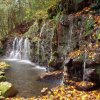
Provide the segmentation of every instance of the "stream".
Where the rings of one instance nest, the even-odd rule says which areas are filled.
[[[45,70],[43,69],[36,68],[36,67],[29,64],[19,62],[13,61],[5,61],[11,65],[11,68],[7,70],[6,69],[6,74],[5,76],[7,77],[7,81],[12,83],[14,86],[18,91],[17,97],[23,97],[28,98],[33,96],[37,96],[41,95],[41,91],[44,87],[48,87],[51,88],[56,86],[59,85],[61,80],[59,79],[60,80],[55,80],[41,81],[37,81],[37,78],[41,75],[45,73]]]

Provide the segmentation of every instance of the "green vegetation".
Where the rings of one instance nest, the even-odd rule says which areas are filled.
[[[53,14],[55,15],[57,14],[56,18],[54,19],[57,20],[59,16],[59,11],[56,11],[60,9],[61,8],[57,9],[56,6],[59,7],[60,7],[60,4],[56,2],[62,1],[63,2],[66,0],[0,0],[0,39],[2,39],[4,37],[9,36],[6,34],[11,34],[12,30],[13,30],[19,25],[24,22],[30,21],[34,19],[44,18],[48,17],[48,9],[52,8]],[[74,2],[78,3],[84,0],[74,0]],[[99,2],[99,0],[96,0],[94,1]]]
[[[2,70],[6,69],[10,67],[9,64],[8,64],[5,62],[0,62],[0,70]]]
[[[1,82],[0,85],[1,96],[2,95],[6,94],[4,93],[7,92],[8,89],[12,87],[12,84],[7,82]]]
[[[2,39],[2,38],[7,36],[7,34],[11,34],[12,30],[25,21],[29,21],[34,19],[42,17],[42,18],[45,17],[43,18],[47,17],[47,10],[50,6],[55,5],[58,0],[0,0],[0,39]]]
[[[85,23],[85,27],[86,31],[83,33],[86,37],[89,33],[90,34],[94,27],[94,20],[91,15],[90,18],[87,18]]]
[[[75,99],[84,100],[82,99],[87,100],[87,98],[95,100],[100,97],[98,91],[94,92],[81,92],[76,90],[77,81],[79,81],[78,86],[81,86],[85,84],[79,84],[79,83],[83,82],[85,74],[85,67],[87,68],[89,65],[89,69],[93,65],[94,69],[95,69],[94,65],[99,63],[100,65],[100,59],[99,61],[100,55],[100,49],[99,51],[100,45],[100,18],[99,14],[100,10],[100,0],[0,0],[0,56],[4,55],[4,52],[7,51],[7,55],[9,55],[10,51],[12,50],[11,54],[16,55],[16,52],[19,57],[19,55],[18,54],[28,56],[28,53],[30,53],[29,57],[27,57],[31,61],[35,63],[37,63],[35,68],[39,67],[37,65],[44,66],[48,66],[47,71],[52,73],[53,70],[55,74],[55,72],[58,71],[65,71],[65,73],[63,73],[63,80],[66,85],[71,85],[67,82],[72,80],[74,86],[60,87],[62,88],[59,87],[54,90],[51,89],[45,96],[39,96],[40,100],[56,99],[66,100],[66,98],[71,100]],[[28,72],[21,69],[22,65],[20,67],[15,64],[11,66],[19,67],[17,72],[9,72],[13,76],[15,76],[14,79],[19,86],[22,86],[17,83],[18,82],[22,81],[22,83],[21,83],[23,87],[29,87],[22,90],[23,91],[27,92],[27,90],[29,90],[28,95],[31,91],[33,96],[34,94],[35,88],[30,90],[30,85],[35,85],[39,89],[36,84],[33,79],[34,78],[36,80],[29,70],[28,71]],[[9,68],[8,64],[4,62],[0,62],[0,100],[1,100],[2,97],[9,97],[7,93],[9,90],[11,94],[15,93],[11,90],[8,89],[13,89],[13,82],[9,83],[10,81],[8,77],[9,77],[13,80],[13,77],[10,77],[11,76],[4,71]],[[98,84],[99,79],[96,74],[97,73],[93,73],[93,80],[91,75],[88,75],[91,81],[92,82]],[[31,82],[28,84],[23,86],[23,83],[28,83],[26,82]],[[26,57],[20,56],[20,60]],[[65,65],[67,71],[63,70]],[[6,77],[8,78],[9,82],[6,82]],[[14,37],[17,37],[14,42],[13,43]],[[69,63],[66,58],[70,58]],[[25,72],[25,78],[24,80],[24,75],[22,72]],[[30,68],[25,65],[24,69],[27,70],[25,67]],[[98,72],[99,73],[100,72],[100,68],[99,67]],[[39,73],[40,77],[43,73]],[[20,78],[20,77],[23,79],[17,79],[17,77]],[[18,69],[12,68],[16,71]],[[67,72],[67,78],[64,74],[66,74]],[[27,95],[27,93],[25,93],[25,98]],[[88,84],[87,84],[83,87],[88,86]],[[50,75],[47,72],[46,75]],[[84,67],[84,74],[83,72],[83,68]],[[93,3],[94,1],[98,3]],[[33,64],[32,62],[31,66],[31,68]],[[96,98],[96,99],[93,99],[93,97]],[[84,66],[83,66],[83,62],[84,62]],[[48,71],[48,67],[50,70]],[[31,75],[33,78],[30,77]],[[85,89],[84,87],[82,90]],[[21,71],[22,74],[20,74]],[[19,59],[18,62],[19,64]],[[14,70],[9,70],[12,71]],[[56,78],[59,79],[61,78]],[[19,93],[21,92],[20,90]],[[59,72],[58,73],[59,76]]]

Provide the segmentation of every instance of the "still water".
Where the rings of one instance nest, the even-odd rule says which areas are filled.
[[[42,95],[41,94],[41,92],[42,88],[47,87],[51,88],[56,86],[60,84],[61,80],[62,79],[52,80],[53,79],[46,81],[37,81],[37,78],[41,75],[45,74],[45,70],[43,69],[38,68],[35,66],[25,63],[21,63],[14,61],[7,61],[7,64],[8,62],[11,66],[11,68],[6,71],[6,73],[7,81],[12,83],[14,86],[18,91],[17,97],[27,97],[25,98],[29,97]]]

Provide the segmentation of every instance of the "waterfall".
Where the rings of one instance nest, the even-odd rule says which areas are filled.
[[[87,54],[86,49],[84,55],[84,60],[83,69],[84,73],[83,71],[83,81],[85,81],[86,77],[87,79],[86,74],[86,62]]]
[[[71,49],[72,38],[73,32],[73,27],[74,29],[73,22],[73,16],[71,14],[69,18],[70,23],[69,34],[68,44],[67,47],[67,51],[70,51]]]
[[[30,42],[28,38],[26,36],[25,40],[22,36],[21,38],[16,37],[13,42],[12,47],[12,52],[11,50],[9,58],[12,59],[16,59],[25,60],[29,60],[30,56]]]
[[[46,23],[44,23],[42,27],[39,35],[38,44],[37,50],[38,56],[38,65],[40,62],[40,49],[42,48],[44,51],[44,47],[42,46],[41,45],[41,38],[42,34],[45,29],[46,25]]]
[[[23,53],[22,59],[29,60],[30,54],[30,42],[28,38],[27,37],[24,41],[24,45],[22,55]]]
[[[37,58],[38,62],[37,60],[38,64],[42,63],[46,65],[46,67],[48,62],[52,56],[52,39],[54,34],[54,30],[52,26],[53,23],[50,21],[46,20],[42,26],[40,31],[38,40],[37,45],[37,52],[38,60]]]

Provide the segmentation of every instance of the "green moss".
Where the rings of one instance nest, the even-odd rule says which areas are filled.
[[[7,82],[1,82],[0,85],[0,89],[2,97],[6,92],[7,91],[11,88],[12,84]]]
[[[2,70],[6,69],[10,67],[10,65],[5,62],[0,62],[0,69]]]
[[[94,19],[92,18],[87,18],[86,22],[85,23],[85,27],[86,31],[88,31],[94,28]]]
[[[0,71],[0,76],[3,75],[4,77],[5,72],[4,71]]]

